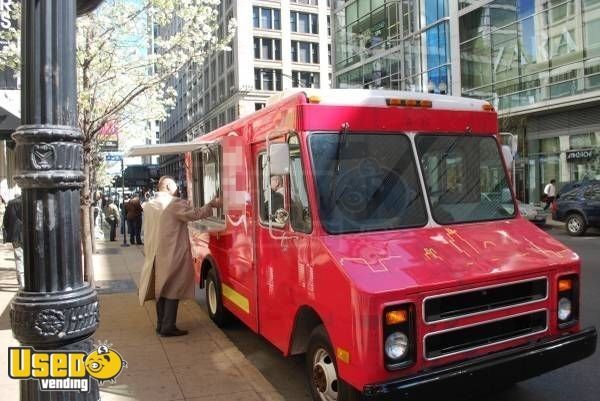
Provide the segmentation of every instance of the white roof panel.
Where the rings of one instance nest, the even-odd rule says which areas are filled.
[[[433,94],[418,92],[413,92],[378,89],[374,90],[362,89],[325,89],[297,88],[274,95],[268,100],[268,105],[290,96],[295,93],[305,93],[306,97],[317,96],[321,98],[319,104],[324,105],[357,106],[375,106],[386,107],[386,99],[393,98],[401,99],[430,100],[432,103],[432,109],[449,110],[482,111],[485,104],[489,104],[489,102],[477,99],[445,95]]]

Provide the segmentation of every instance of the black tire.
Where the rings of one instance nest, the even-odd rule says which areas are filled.
[[[205,292],[207,312],[211,320],[219,327],[225,327],[230,321],[231,316],[229,311],[223,306],[221,285],[220,281],[213,267],[207,273],[205,284]]]
[[[565,227],[568,234],[572,236],[581,236],[585,233],[587,229],[587,225],[583,216],[577,213],[573,213],[568,215],[565,223]]]
[[[320,325],[315,328],[311,334],[306,355],[306,371],[311,394],[314,401],[359,401],[361,397],[360,393],[355,389],[338,378],[336,360],[329,338],[323,325]]]

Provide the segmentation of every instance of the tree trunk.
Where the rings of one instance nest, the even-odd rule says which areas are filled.
[[[90,164],[88,180],[90,184],[89,186],[92,197],[91,198],[91,204],[89,208],[89,218],[91,226],[92,235],[91,236],[91,246],[92,252],[94,255],[97,251],[96,242],[96,228],[95,226],[96,220],[94,216],[95,212],[96,202],[97,204],[96,195],[96,186],[95,181],[93,178],[95,167],[91,164]]]
[[[92,234],[90,216],[91,210],[90,206],[91,204],[89,175],[91,159],[89,150],[84,145],[84,184],[81,195],[81,215],[82,237],[84,268],[84,278],[94,289],[93,253],[92,248]]]

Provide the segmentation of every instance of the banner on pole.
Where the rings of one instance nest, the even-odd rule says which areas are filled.
[[[109,121],[102,127],[98,135],[98,144],[100,152],[109,152],[118,151],[118,127],[114,121]]]

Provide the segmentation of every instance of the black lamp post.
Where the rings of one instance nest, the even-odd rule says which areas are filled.
[[[91,11],[100,4],[101,0],[22,0],[21,31],[22,52],[21,93],[22,124],[13,135],[16,145],[16,172],[14,178],[22,188],[23,240],[25,279],[24,286],[12,300],[10,315],[13,334],[21,344],[39,349],[91,351],[92,346],[91,336],[97,328],[99,310],[96,292],[83,278],[81,242],[80,207],[80,189],[84,181],[82,136],[77,123],[77,110],[75,25],[77,12],[83,13]],[[20,400],[43,401],[82,400],[99,401],[99,392],[95,380],[91,380],[90,392],[41,392],[37,381],[25,380],[20,383]]]

